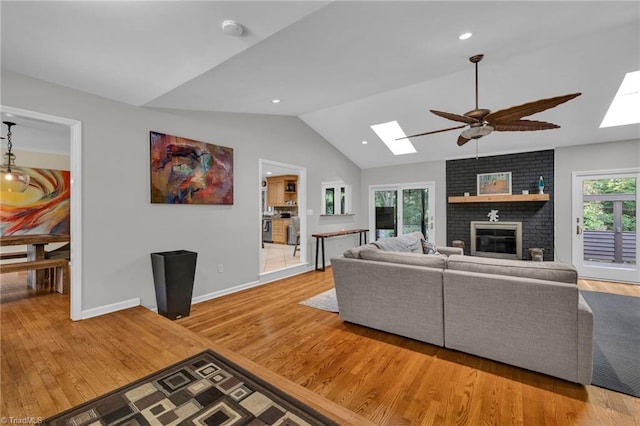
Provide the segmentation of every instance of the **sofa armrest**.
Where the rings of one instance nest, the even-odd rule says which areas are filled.
[[[448,256],[453,255],[464,255],[464,252],[462,248],[458,247],[450,247],[446,246],[444,247],[438,246],[437,249],[440,254],[443,254]]]
[[[593,371],[593,314],[591,309],[581,294],[579,294],[578,305],[578,367],[577,376],[578,382],[587,384],[591,383]]]

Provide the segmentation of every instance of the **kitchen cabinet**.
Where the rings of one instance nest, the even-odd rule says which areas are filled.
[[[287,233],[288,227],[292,219],[278,218],[273,218],[272,221],[272,239],[273,243],[287,244]]]
[[[297,206],[297,185],[298,177],[295,175],[283,175],[277,176],[267,177],[267,196],[268,206],[276,207],[289,206]]]

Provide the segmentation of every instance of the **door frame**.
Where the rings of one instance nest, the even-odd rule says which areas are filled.
[[[401,191],[407,189],[429,189],[429,208],[430,212],[428,241],[436,242],[436,237],[437,231],[435,215],[436,189],[436,185],[435,181],[426,181],[422,182],[403,183],[391,184],[385,184],[369,185],[368,215],[369,219],[369,232],[371,236],[371,240],[375,241],[375,191],[395,190],[399,192],[397,200],[398,204],[398,224],[397,229],[400,233],[402,225],[402,206]]]
[[[579,171],[572,172],[572,214],[571,219],[572,227],[572,262],[577,269],[580,277],[602,280],[640,284],[640,250],[640,233],[636,224],[636,267],[632,269],[626,269],[603,266],[584,266],[583,261],[584,248],[583,243],[583,189],[581,183],[584,179],[611,178],[622,175],[636,175],[636,210],[640,204],[640,168],[625,168],[623,169]],[[637,210],[636,211],[636,221],[639,222]]]
[[[307,226],[307,169],[302,166],[289,164],[261,158],[259,161],[257,185],[258,189],[257,193],[258,199],[258,217],[262,219],[262,188],[261,183],[263,172],[263,165],[267,164],[282,168],[286,168],[294,170],[298,173],[299,178],[297,195],[298,197],[298,214],[300,218],[300,242],[299,246],[300,256],[300,264],[281,269],[276,271],[262,272],[261,268],[262,254],[259,255],[259,263],[258,267],[261,278],[261,282],[265,282],[273,278],[281,278],[290,275],[285,272],[284,274],[280,271],[288,271],[293,270],[295,275],[296,269],[302,266],[306,269],[308,262],[308,249]],[[262,241],[262,226],[259,227],[258,241]]]
[[[42,113],[8,106],[2,105],[0,107],[3,113],[25,118],[33,119],[64,126],[69,128],[70,140],[70,166],[71,188],[70,202],[71,226],[71,252],[70,317],[74,321],[83,319],[82,308],[82,207],[81,199],[82,189],[81,181],[82,171],[82,121]]]

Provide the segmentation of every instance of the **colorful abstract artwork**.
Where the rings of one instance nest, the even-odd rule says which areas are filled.
[[[65,171],[35,168],[20,167],[30,175],[30,184],[26,191],[21,193],[13,192],[0,192],[0,232],[1,236],[16,235],[41,234],[70,234],[70,171]]]
[[[226,147],[151,131],[150,135],[151,173],[151,202],[167,204],[221,204],[228,205],[233,204],[233,149]]]

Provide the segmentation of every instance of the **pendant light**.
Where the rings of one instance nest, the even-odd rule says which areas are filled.
[[[30,176],[22,170],[14,165],[16,156],[12,153],[11,128],[15,123],[6,121],[2,122],[7,126],[8,130],[7,131],[8,149],[3,158],[3,162],[0,168],[0,192],[23,192],[28,188],[30,180]]]

